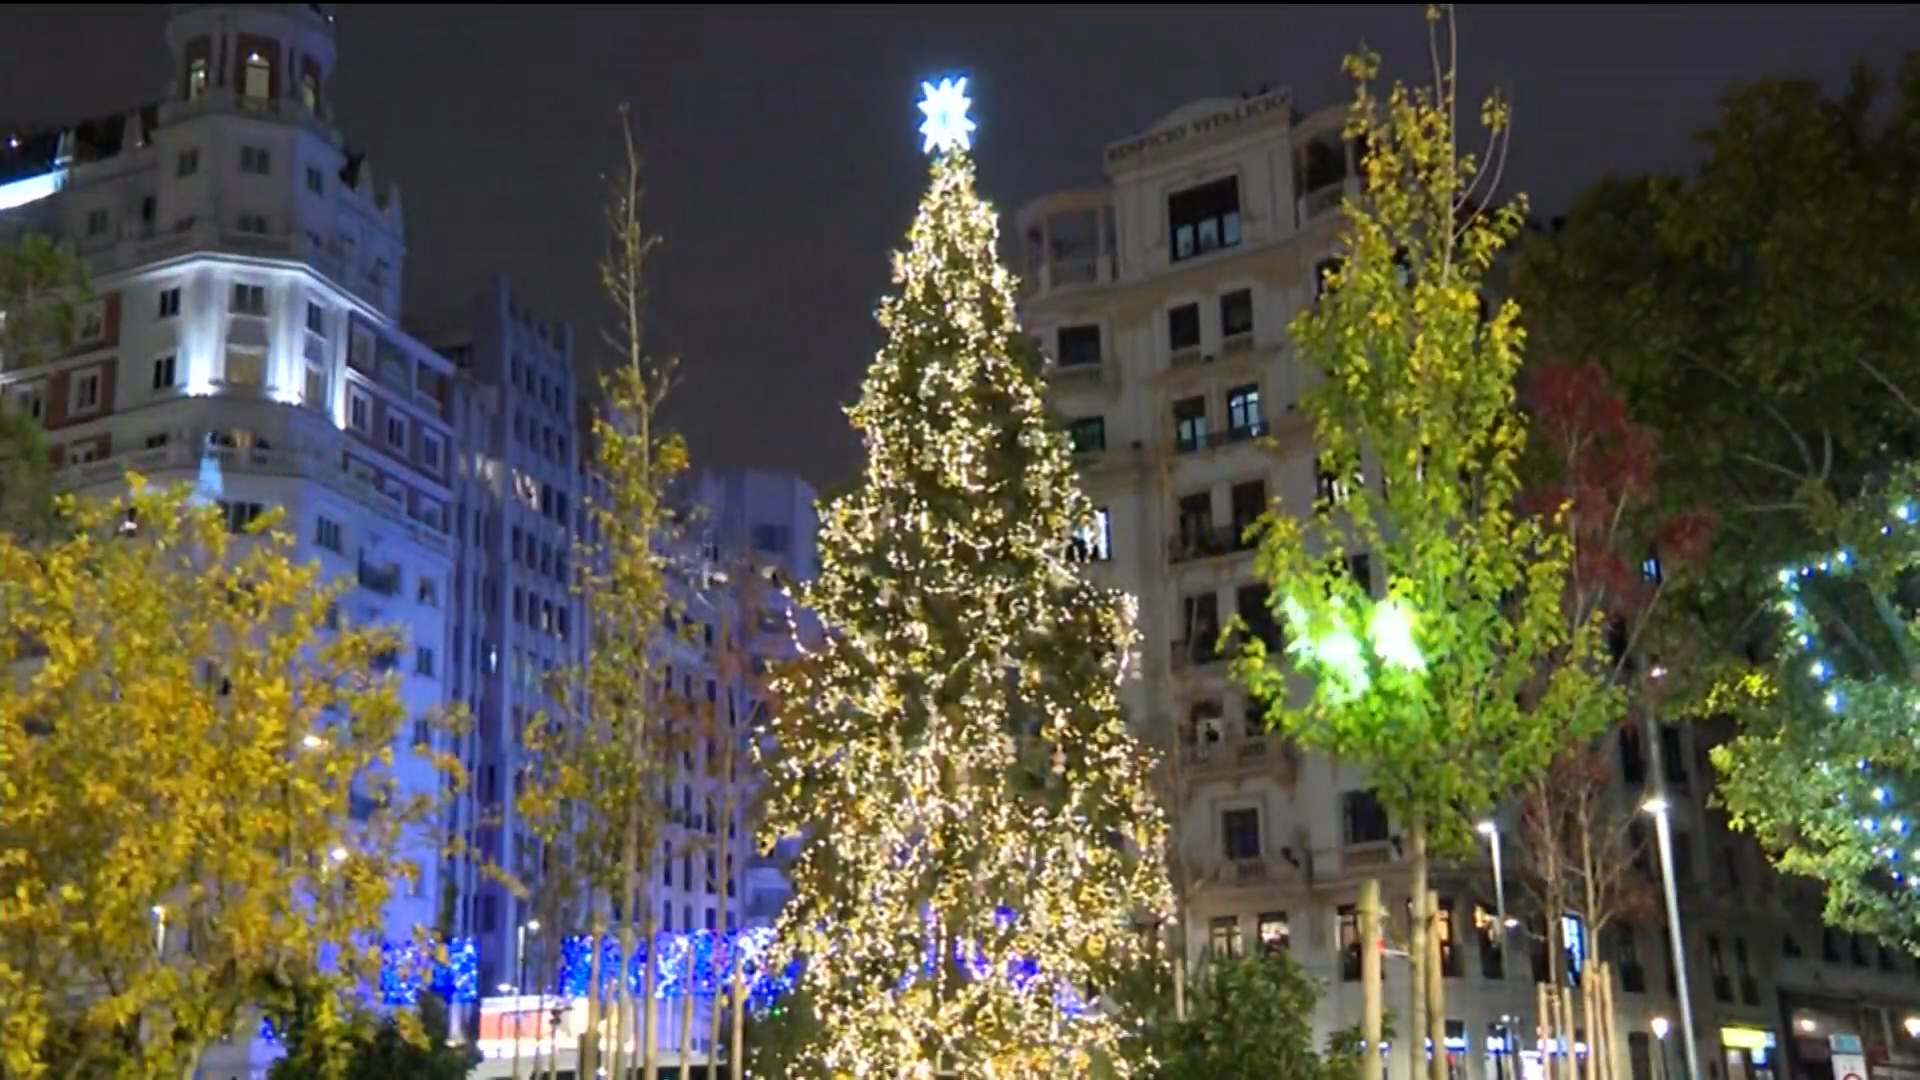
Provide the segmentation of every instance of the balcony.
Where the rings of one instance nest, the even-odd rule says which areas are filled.
[[[1229,886],[1242,886],[1264,884],[1272,876],[1270,867],[1266,860],[1259,858],[1249,859],[1229,859],[1216,869],[1216,880],[1221,884]]]
[[[1176,671],[1194,667],[1216,664],[1225,659],[1225,655],[1219,648],[1219,631],[1215,629],[1198,633],[1191,639],[1184,641],[1176,641],[1171,644],[1172,666]]]
[[[1186,437],[1175,437],[1175,451],[1184,454],[1216,449],[1264,438],[1270,434],[1270,426],[1264,418],[1239,427],[1231,427],[1221,431],[1209,431]]]
[[[1290,789],[1297,775],[1298,759],[1292,743],[1278,734],[1260,734],[1231,739],[1185,745],[1179,749],[1180,780],[1195,782],[1270,774]]]
[[[1246,540],[1245,533],[1248,523],[1238,523],[1231,525],[1211,525],[1184,530],[1169,539],[1168,562],[1174,564],[1252,550],[1257,545]]]
[[[72,490],[121,481],[129,470],[149,477],[168,472],[196,473],[212,461],[222,472],[291,477],[316,481],[348,497],[379,516],[394,529],[437,554],[452,554],[452,540],[440,529],[410,517],[370,483],[346,472],[342,442],[338,438],[286,449],[207,447],[178,443],[130,452],[61,470],[59,481]]]
[[[359,559],[357,570],[357,579],[361,586],[381,595],[392,597],[398,595],[401,589],[402,578],[400,569],[397,565],[379,566],[368,563],[364,556]]]
[[[1022,242],[1022,300],[1028,300],[1115,283],[1118,278],[1116,225],[1111,191],[1097,190],[1046,197],[1020,210],[1015,225]]]

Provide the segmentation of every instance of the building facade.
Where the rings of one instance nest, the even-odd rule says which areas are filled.
[[[172,64],[167,96],[157,104],[60,130],[12,133],[0,148],[0,229],[48,231],[79,252],[92,286],[71,348],[27,366],[0,369],[0,395],[42,423],[62,482],[82,490],[110,490],[132,469],[163,482],[190,482],[222,506],[237,530],[269,508],[282,509],[299,559],[314,559],[349,588],[341,607],[348,618],[394,626],[408,639],[400,661],[403,700],[417,722],[396,747],[396,772],[408,792],[431,791],[439,781],[430,761],[412,750],[447,701],[448,598],[457,545],[451,533],[455,369],[398,328],[404,225],[397,192],[376,190],[370,167],[335,128],[328,88],[336,60],[332,17],[317,4],[177,5],[165,31]],[[396,941],[436,923],[443,897],[438,852],[422,845],[419,885],[388,908],[388,935]],[[201,1065],[205,1078],[258,1076],[277,1052],[265,1038],[216,1047]]]
[[[657,1057],[663,1067],[709,1063],[727,1052],[726,990],[736,963],[748,984],[765,988],[776,975],[758,965],[769,929],[788,896],[779,854],[761,854],[750,811],[759,782],[751,743],[762,722],[764,666],[786,655],[793,639],[792,587],[811,578],[816,567],[814,490],[795,476],[749,471],[688,476],[671,501],[685,524],[668,552],[673,605],[661,634],[658,675],[668,713],[682,736],[661,784],[667,819],[647,888],[661,945],[655,1008]],[[580,1033],[585,1030],[591,951],[575,927],[556,943],[534,940],[549,932],[529,906],[510,928],[513,956],[525,942],[526,970],[510,974],[500,967],[482,968],[499,974],[477,1009],[476,1044],[486,1059],[477,1076],[501,1077],[556,1058],[559,1069],[573,1068]],[[583,506],[574,527],[592,542],[591,511]],[[597,494],[589,465],[582,468],[581,489],[589,500]],[[712,1038],[716,1007],[721,1010],[719,1042]]]
[[[1186,939],[1194,954],[1287,948],[1330,988],[1315,1022],[1322,1033],[1360,1023],[1360,946],[1355,908],[1362,879],[1380,878],[1388,912],[1387,1008],[1406,1015],[1404,842],[1357,768],[1307,753],[1269,731],[1214,647],[1233,614],[1272,643],[1280,642],[1243,530],[1273,502],[1306,513],[1318,497],[1337,501],[1350,479],[1323,474],[1300,400],[1311,376],[1295,359],[1286,326],[1315,299],[1339,239],[1341,198],[1358,187],[1353,149],[1342,140],[1343,108],[1301,112],[1285,90],[1189,104],[1105,151],[1106,186],[1043,197],[1015,216],[1024,324],[1052,359],[1052,399],[1066,421],[1098,523],[1077,545],[1090,575],[1139,598],[1143,661],[1127,700],[1137,727],[1166,752],[1176,883],[1186,898]],[[1860,1033],[1879,1076],[1920,1066],[1920,990],[1912,959],[1819,927],[1817,895],[1772,873],[1756,849],[1707,804],[1707,747],[1724,733],[1709,725],[1662,728],[1687,963],[1705,1076],[1717,1080],[1826,1079],[1828,1034]],[[1436,868],[1430,885],[1441,894],[1448,1056],[1456,1076],[1497,1079],[1542,1073],[1534,985],[1549,968],[1522,897],[1510,814],[1486,825],[1506,848],[1506,887],[1496,890],[1489,860]],[[1596,946],[1618,969],[1618,1020],[1633,1080],[1663,1080],[1679,1067],[1680,1029],[1662,920],[1619,926]],[[1645,756],[1629,734],[1617,754],[1616,796],[1629,814],[1644,793]],[[1356,576],[1384,590],[1364,550],[1343,553]],[[1412,1038],[1389,1054],[1393,1080],[1410,1076]],[[1514,903],[1514,928],[1502,928],[1501,898]]]
[[[524,981],[517,963],[525,952],[520,927],[532,919],[521,900],[491,868],[506,870],[523,883],[538,884],[541,845],[519,818],[514,795],[520,790],[527,723],[537,715],[559,716],[564,704],[553,697],[549,676],[585,660],[584,600],[572,586],[580,476],[572,327],[532,316],[501,276],[448,327],[424,333],[459,372],[461,391],[456,397],[457,480],[452,520],[460,558],[454,573],[449,664],[451,694],[465,706],[471,724],[460,752],[471,784],[450,812],[449,828],[465,842],[449,869],[457,883],[456,933],[475,939],[480,987],[489,992]]]

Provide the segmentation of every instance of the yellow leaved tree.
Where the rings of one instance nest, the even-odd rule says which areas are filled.
[[[341,1029],[360,989],[379,986],[382,941],[413,928],[387,926],[387,908],[441,852],[435,810],[458,763],[402,741],[447,719],[407,717],[392,667],[399,643],[386,631],[341,624],[320,566],[292,561],[293,540],[272,529],[278,511],[246,522],[179,489],[161,490],[131,475],[128,494],[106,500],[61,499],[62,535],[32,548],[0,531],[0,1076],[179,1078],[219,1039],[243,1037],[289,985],[329,987],[307,1038]]]

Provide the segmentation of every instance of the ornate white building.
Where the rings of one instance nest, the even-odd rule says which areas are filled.
[[[1399,828],[1365,790],[1365,774],[1269,734],[1213,647],[1231,615],[1278,641],[1242,530],[1274,500],[1303,511],[1319,496],[1337,497],[1344,481],[1319,472],[1310,423],[1296,409],[1308,377],[1294,357],[1286,326],[1317,294],[1318,271],[1334,254],[1343,195],[1356,188],[1355,160],[1341,136],[1344,108],[1299,112],[1286,90],[1192,103],[1105,150],[1106,186],[1042,197],[1017,214],[1023,324],[1053,359],[1052,395],[1069,428],[1100,523],[1083,544],[1091,574],[1140,600],[1143,676],[1130,687],[1129,706],[1142,732],[1173,752],[1174,866],[1187,885],[1192,950],[1288,949],[1330,988],[1316,1022],[1323,1034],[1360,1022],[1359,942],[1354,912],[1360,880],[1378,876],[1394,922],[1389,941],[1404,948],[1406,885]],[[1663,729],[1689,972],[1705,1077],[1715,1080],[1770,1080],[1777,1074],[1826,1080],[1830,1033],[1860,1033],[1879,1077],[1920,1067],[1920,992],[1912,959],[1820,927],[1817,901],[1801,883],[1780,880],[1707,803],[1706,746],[1723,732],[1711,726]],[[1490,863],[1437,868],[1431,884],[1442,896],[1449,1057],[1456,1076],[1498,1080],[1537,1073],[1535,981],[1547,958],[1524,924],[1511,828],[1504,828],[1508,897],[1521,921],[1503,951]],[[1684,1075],[1663,921],[1657,919],[1607,935],[1599,947],[1619,970],[1618,1016],[1633,1080]],[[1630,738],[1621,746],[1618,797],[1630,808],[1643,790],[1646,755]],[[1405,1020],[1406,961],[1387,953],[1387,1005]],[[1390,1058],[1394,1080],[1408,1077],[1407,1038]],[[1366,551],[1345,555],[1380,590]]]
[[[397,773],[415,791],[438,783],[430,764],[412,754],[413,739],[449,699],[447,604],[455,551],[452,524],[454,366],[398,329],[404,226],[397,191],[376,191],[371,168],[334,127],[328,89],[336,61],[332,15],[310,4],[176,5],[166,31],[173,76],[159,104],[56,131],[12,133],[0,141],[0,230],[48,230],[78,249],[93,290],[71,350],[33,365],[0,370],[0,394],[42,421],[63,480],[82,489],[118,485],[129,468],[160,480],[198,483],[240,526],[269,507],[283,509],[300,557],[318,559],[333,577],[353,584],[343,606],[348,617],[394,625],[410,638],[400,659],[405,705],[419,721],[396,748]],[[389,908],[389,933],[395,939],[437,923],[443,900],[437,852],[422,851],[420,885]],[[215,1048],[200,1070],[209,1079],[259,1075],[276,1051],[257,1040]]]

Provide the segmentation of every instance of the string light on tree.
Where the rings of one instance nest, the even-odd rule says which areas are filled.
[[[1912,678],[1915,628],[1897,593],[1901,576],[1920,565],[1913,508],[1904,494],[1879,502],[1877,515],[1864,503],[1836,531],[1854,542],[1778,572],[1777,608],[1784,622],[1774,672],[1749,675],[1735,690],[1717,695],[1714,706],[1741,713],[1741,736],[1712,752],[1724,795],[1736,821],[1755,832],[1782,870],[1818,879],[1826,890],[1827,922],[1920,946],[1920,876],[1911,867],[1920,857],[1906,838],[1917,813],[1912,779],[1920,766],[1920,694]],[[1910,491],[1920,476],[1911,470],[1892,485],[1894,491]]]
[[[768,773],[770,834],[805,838],[790,870],[795,892],[779,927],[774,965],[804,955],[802,975],[820,1026],[804,1058],[809,1077],[1084,1077],[1117,1056],[1121,1026],[1077,994],[1140,948],[1134,918],[1165,910],[1164,826],[1149,790],[1150,753],[1133,739],[1119,707],[1119,685],[1134,639],[1131,601],[1081,579],[1070,559],[1074,536],[1092,522],[1092,507],[1077,485],[1070,448],[1048,412],[1041,364],[1016,323],[1014,275],[998,263],[996,214],[976,193],[965,78],[923,84],[921,132],[931,177],[879,315],[886,340],[849,415],[867,450],[863,482],[822,509],[820,575],[803,599],[827,635],[776,675]]]

